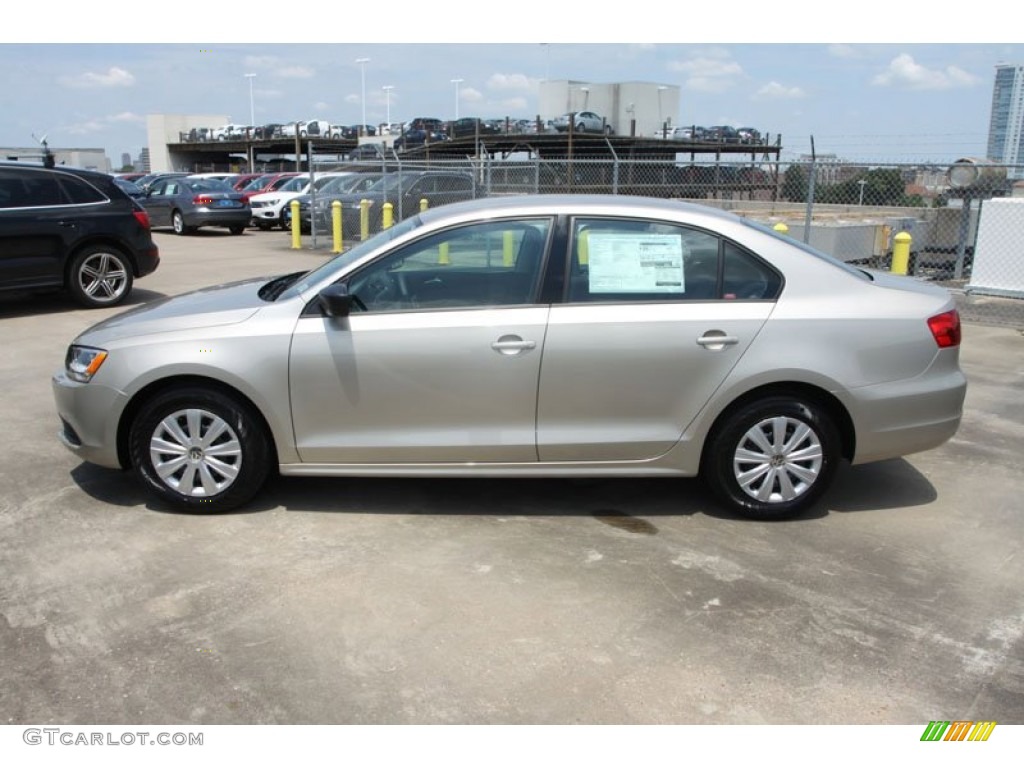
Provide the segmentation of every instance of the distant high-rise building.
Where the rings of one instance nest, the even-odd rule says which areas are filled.
[[[124,152],[121,157],[121,167],[131,166],[131,158],[130,153]]]
[[[1024,66],[1001,64],[997,64],[992,101],[987,153],[989,159],[1009,165],[1018,165],[1024,162]],[[1014,178],[1024,178],[1024,172],[1018,169],[1011,169],[1008,175]]]
[[[150,167],[149,148],[144,146],[141,151],[139,156],[134,166],[137,172],[150,173]]]

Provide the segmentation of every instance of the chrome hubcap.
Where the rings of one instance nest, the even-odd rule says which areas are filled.
[[[823,449],[819,438],[812,428],[802,421],[787,417],[774,417],[760,422],[747,431],[740,440],[733,458],[733,468],[736,481],[747,495],[759,501],[771,503],[791,501],[810,489],[820,474],[823,462]]]
[[[170,488],[184,495],[195,497],[209,497],[227,490],[238,476],[242,462],[241,446],[237,435],[230,425],[218,416],[202,409],[186,409],[168,415],[156,427],[150,440],[150,453],[152,464],[161,480]]]
[[[121,262],[109,253],[99,253],[90,257],[83,263],[79,277],[82,290],[90,297],[101,299],[114,299],[119,297],[125,288],[127,280],[127,273]]]

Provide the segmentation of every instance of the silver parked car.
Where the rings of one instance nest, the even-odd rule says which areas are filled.
[[[63,443],[84,460],[110,467],[131,467],[145,486],[176,507],[200,512],[227,510],[250,501],[272,471],[298,476],[702,476],[728,509],[754,518],[783,518],[807,509],[826,490],[840,461],[869,462],[933,448],[957,430],[967,383],[959,367],[960,319],[946,290],[913,279],[855,269],[734,214],[672,201],[610,196],[537,196],[482,200],[442,206],[415,215],[310,272],[225,285],[150,303],[95,325],[75,339],[53,381]]]
[[[613,133],[611,126],[602,116],[590,111],[582,111],[574,113],[567,113],[553,120],[552,125],[557,132],[567,132],[572,126],[575,132],[580,133],[586,132],[601,133],[608,135]]]

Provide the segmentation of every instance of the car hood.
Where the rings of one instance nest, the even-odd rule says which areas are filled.
[[[239,282],[214,286],[173,297],[157,300],[121,313],[91,327],[76,338],[76,343],[102,347],[117,339],[208,327],[223,326],[243,322],[267,304],[258,296],[259,287],[272,278],[264,277]]]

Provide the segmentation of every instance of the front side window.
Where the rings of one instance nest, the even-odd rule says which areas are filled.
[[[348,278],[349,292],[359,299],[361,311],[374,312],[419,311],[431,309],[476,308],[523,305],[534,302],[551,225],[551,219],[534,219],[484,222],[455,228],[431,235],[385,256]]]

